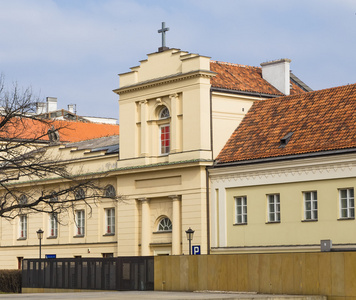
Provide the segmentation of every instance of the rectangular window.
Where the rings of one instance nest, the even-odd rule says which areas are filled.
[[[355,217],[354,210],[354,190],[353,188],[350,188],[346,189],[340,189],[339,191],[340,205],[340,218],[353,218]]]
[[[170,150],[170,125],[168,124],[166,125],[161,125],[160,128],[160,148],[161,154],[168,154]]]
[[[280,198],[279,194],[270,194],[272,195],[267,195],[268,201],[268,222],[280,222]]]
[[[305,192],[303,193],[304,197],[304,219],[307,220],[318,220],[318,211],[317,196],[317,192],[315,191],[311,191],[313,192]]]
[[[235,222],[237,224],[247,224],[247,200],[246,196],[241,196],[243,197],[235,197],[235,217],[236,215]]]
[[[106,234],[114,234],[115,232],[115,210],[114,208],[110,208],[105,210],[106,220]]]
[[[19,237],[20,239],[24,239],[27,238],[27,215],[20,215],[19,218]]]
[[[76,211],[76,235],[81,236],[83,236],[85,233],[85,217],[84,210],[80,210]]]
[[[58,231],[57,213],[53,213],[49,215],[49,237],[57,237]]]

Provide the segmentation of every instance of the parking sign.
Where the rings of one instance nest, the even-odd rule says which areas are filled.
[[[192,254],[195,255],[199,255],[201,254],[200,245],[194,245],[196,246],[192,246]]]

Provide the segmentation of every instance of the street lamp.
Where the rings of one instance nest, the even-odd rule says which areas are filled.
[[[39,240],[39,259],[41,259],[41,239],[42,241],[44,231],[40,228],[36,233],[37,233],[37,236]]]
[[[189,241],[189,255],[191,255],[191,242],[193,238],[194,232],[196,232],[189,227],[189,229],[185,231],[187,236],[187,240]]]

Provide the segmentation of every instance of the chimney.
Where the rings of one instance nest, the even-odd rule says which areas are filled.
[[[57,98],[55,97],[48,97],[46,98],[47,102],[47,112],[49,112],[56,111],[57,109]]]
[[[42,114],[46,112],[46,103],[42,102],[37,102],[36,105],[36,113],[37,115]]]
[[[74,113],[74,104],[69,104],[68,107],[68,111],[72,113]]]
[[[262,77],[281,92],[286,95],[290,95],[290,65],[291,59],[280,59],[272,61],[269,62],[261,63],[262,69]]]

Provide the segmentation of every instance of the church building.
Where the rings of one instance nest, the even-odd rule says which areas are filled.
[[[73,170],[80,171],[83,177],[89,174],[105,188],[102,200],[89,208],[85,206],[75,207],[71,213],[59,223],[50,215],[43,213],[26,215],[26,222],[20,217],[10,221],[1,219],[0,238],[1,263],[4,268],[16,268],[20,259],[38,257],[38,242],[36,230],[43,228],[42,253],[54,255],[59,258],[66,257],[92,257],[170,255],[190,254],[185,231],[191,228],[194,232],[192,245],[199,246],[202,254],[209,253],[211,242],[216,246],[217,230],[213,230],[212,241],[209,223],[217,219],[211,220],[211,211],[215,214],[219,206],[210,206],[208,167],[212,166],[215,159],[231,135],[254,103],[288,95],[297,95],[309,92],[310,88],[290,72],[290,59],[282,59],[263,63],[258,67],[214,61],[208,57],[166,47],[151,54],[128,72],[120,74],[120,83],[114,91],[119,97],[120,131],[119,140],[107,136],[96,139],[86,139],[50,145],[52,151],[62,157]],[[52,190],[59,182],[49,179],[20,183],[19,188],[26,190]],[[122,200],[116,202],[110,199],[111,195],[120,195]]]

